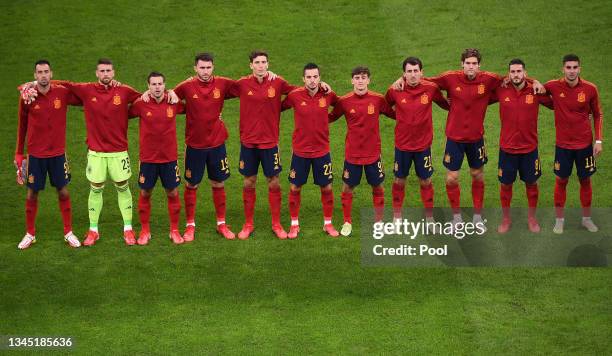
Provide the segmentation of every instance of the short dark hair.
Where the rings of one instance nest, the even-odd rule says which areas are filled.
[[[479,50],[475,48],[468,48],[463,51],[461,55],[461,62],[462,62],[466,61],[464,60],[471,57],[476,57],[479,64],[481,61],[481,55]]]
[[[195,56],[194,65],[198,65],[197,64],[199,61],[210,62],[214,63],[214,55],[208,52],[203,52],[201,53],[200,53]]]
[[[305,74],[306,70],[308,70],[317,69],[320,75],[320,69],[317,64],[311,62],[306,64],[303,69],[303,75]]]
[[[109,65],[113,65],[113,62],[108,58],[100,58],[97,63],[97,65],[104,64]]]
[[[405,71],[406,64],[417,65],[419,66],[419,70],[421,70],[424,68],[420,59],[416,57],[407,57],[403,62],[402,67],[402,71]]]
[[[147,83],[150,83],[150,79],[153,77],[161,77],[164,82],[165,82],[165,77],[162,73],[155,71],[151,71],[153,72],[150,72],[147,78]]]
[[[563,57],[563,64],[564,64],[569,61],[575,61],[579,63],[580,65],[580,60],[578,56],[575,54],[568,54]]]
[[[510,67],[512,65],[522,65],[523,69],[527,68],[523,60],[518,58],[515,58],[510,61],[508,66]]]
[[[50,67],[51,67],[50,62],[48,60],[44,59],[39,59],[41,60],[36,61],[34,65],[34,69],[36,70],[36,66],[40,65],[44,65],[45,64],[49,66]]]
[[[371,74],[369,68],[366,66],[358,66],[354,68],[351,73],[351,77],[353,77],[356,75],[362,74],[366,74],[369,78]]]
[[[251,63],[252,63],[255,58],[259,56],[265,56],[267,60],[268,58],[268,53],[262,50],[253,50],[249,55],[249,59]]]

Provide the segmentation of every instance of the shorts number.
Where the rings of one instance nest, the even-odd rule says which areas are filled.
[[[280,161],[279,153],[274,153],[274,164],[277,165],[281,162]]]
[[[180,176],[180,171],[178,165],[176,165],[175,168],[175,175],[178,179]]]
[[[428,169],[432,167],[431,160],[431,156],[432,155],[423,157],[424,161],[424,168],[428,168]]]
[[[382,161],[378,161],[377,165],[378,167],[379,173],[383,173],[383,166]]]
[[[64,162],[64,169],[65,179],[69,179],[70,171],[69,165],[68,162]]]
[[[328,163],[323,165],[324,171],[324,175],[326,176],[330,176],[332,173],[332,163]]]
[[[130,169],[130,161],[129,157],[125,157],[127,158],[121,160],[122,165],[122,169],[125,170],[129,171]]]
[[[479,159],[484,161],[485,160],[487,156],[487,152],[486,151],[485,146],[483,146],[478,149],[479,157]]]
[[[221,170],[224,171],[228,169],[229,169],[228,157],[227,159],[227,157],[221,160],[220,159]]]
[[[590,169],[595,167],[594,157],[593,156],[589,156],[585,158],[585,167],[586,169]]]
[[[541,171],[541,163],[539,159],[540,158],[536,158],[535,163],[535,171],[536,175],[539,175]]]

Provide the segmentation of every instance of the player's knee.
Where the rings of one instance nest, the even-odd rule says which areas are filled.
[[[352,193],[354,188],[349,185],[345,183],[343,183],[342,192],[345,193]]]
[[[140,194],[142,195],[140,196],[146,197],[150,197],[152,194],[152,189],[141,189]]]
[[[432,182],[431,178],[426,178],[428,179],[419,179],[420,186],[422,187],[426,187],[432,184]]]
[[[257,176],[245,176],[243,182],[243,186],[246,188],[255,188],[256,186]]]
[[[298,186],[294,184],[290,184],[290,190],[296,192],[300,192],[301,190],[301,186]]]
[[[459,175],[457,171],[448,171],[446,177],[446,184],[449,185],[455,185],[459,183]]]
[[[191,184],[188,182],[186,182],[185,185],[187,189],[196,189],[198,188],[198,184]],[[216,185],[212,184],[213,187],[216,187],[214,186]],[[212,180],[211,183],[213,182]]]
[[[404,178],[397,178],[397,176],[394,180],[394,184],[402,186],[405,186],[406,179]]]
[[[67,199],[69,197],[69,193],[67,187],[65,186],[57,190],[59,198],[62,199]]]
[[[331,191],[332,189],[332,184],[327,184],[329,185],[323,186],[320,187],[321,191],[328,192],[326,191]]]
[[[167,189],[166,192],[167,196],[170,197],[176,197],[178,194],[178,189],[176,188],[172,188],[174,189]]]
[[[120,182],[114,182],[114,185],[117,191],[119,192],[123,192],[128,190],[129,189],[129,185],[127,181],[124,181]]]
[[[267,177],[268,185],[269,188],[279,188],[280,186],[280,180],[278,176],[275,176],[271,177]]]
[[[220,181],[210,180],[211,186],[214,188],[223,188],[224,186],[224,182]]]
[[[483,169],[479,168],[480,169],[470,169],[470,173],[473,180],[477,180],[481,181],[484,180],[484,176]]]
[[[27,191],[26,195],[26,199],[30,200],[35,199],[37,199],[38,195],[38,192],[33,190],[33,189],[28,188]]]

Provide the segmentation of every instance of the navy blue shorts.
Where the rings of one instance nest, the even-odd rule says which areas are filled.
[[[522,154],[511,154],[500,149],[499,153],[498,170],[498,178],[501,184],[510,184],[514,183],[518,172],[522,181],[529,184],[535,183],[541,175],[541,163],[537,148],[530,152]]]
[[[222,182],[229,178],[230,174],[229,165],[226,152],[225,144],[216,147],[203,149],[193,148],[187,145],[185,157],[185,174],[184,174],[186,181],[192,185],[199,185],[204,175],[205,167],[208,172],[208,179],[215,181]]]
[[[593,146],[591,145],[585,148],[576,150],[572,149],[566,149],[556,146],[555,155],[554,171],[557,176],[561,178],[566,178],[570,176],[572,172],[572,167],[575,162],[578,177],[582,179],[589,177],[595,173],[597,169],[593,153]]]
[[[58,190],[65,186],[70,182],[71,176],[69,165],[64,155],[46,158],[38,158],[28,154],[27,163],[27,187],[36,192],[44,189],[47,175],[48,173],[50,184]]]
[[[289,182],[299,187],[306,183],[309,175],[311,166],[312,166],[314,182],[317,185],[323,187],[332,183],[333,179],[332,165],[330,153],[325,154],[327,155],[315,158],[304,158],[297,155],[293,154],[291,163],[291,167],[289,175]]]
[[[394,173],[396,178],[406,178],[409,174],[410,169],[413,162],[414,164],[416,174],[420,179],[425,180],[431,177],[434,171],[432,164],[431,150],[430,147],[421,151],[403,151],[396,147],[395,150],[395,154]]]
[[[468,163],[469,167],[476,169],[481,167],[488,162],[487,152],[486,151],[483,138],[476,142],[472,143],[460,143],[447,138],[445,153],[443,161],[444,166],[451,171],[457,171],[461,168],[464,156],[467,156]]]
[[[348,186],[353,187],[359,185],[360,181],[361,181],[362,171],[365,171],[367,181],[369,185],[373,186],[377,186],[381,184],[384,180],[385,176],[382,162],[380,158],[375,162],[370,164],[364,165],[358,165],[350,163],[345,160],[344,165],[343,176],[343,180]]]
[[[161,179],[162,185],[165,189],[171,190],[179,186],[180,182],[180,172],[176,161],[164,163],[152,163],[140,162],[139,187],[144,190],[151,190],[155,185],[158,177]]]
[[[259,166],[261,164],[264,174],[267,178],[278,176],[282,170],[278,146],[266,149],[254,148],[249,148],[241,144],[239,168],[239,172],[244,176],[248,177],[257,175]]]

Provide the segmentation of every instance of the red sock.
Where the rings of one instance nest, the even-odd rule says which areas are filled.
[[[256,199],[256,193],[255,188],[251,188],[243,187],[243,199],[245,219],[245,224],[253,224],[254,210]]]
[[[405,186],[401,184],[393,183],[392,188],[392,205],[393,209],[394,217],[397,218],[401,217],[402,213],[402,209],[403,203],[405,196]]]
[[[168,211],[170,223],[170,231],[174,231],[178,230],[178,226],[179,222],[181,206],[180,200],[178,194],[173,196],[167,196]]]
[[[195,223],[195,211],[197,199],[197,188],[191,188],[185,187],[184,194],[184,200],[186,219],[186,223],[190,224]]]
[[[472,179],[472,197],[474,209],[474,214],[481,214],[483,206],[484,198],[484,181]]]
[[[66,195],[65,197],[58,196],[59,206],[62,218],[64,231],[64,235],[73,230],[72,229],[71,203],[70,196]]]
[[[446,189],[449,202],[454,214],[456,214],[460,212],[460,186],[457,184],[446,184]]]
[[[301,200],[301,192],[299,191],[295,191],[291,190],[290,189],[288,201],[289,199],[289,208],[291,220],[298,220],[299,216]]]
[[[510,209],[513,192],[513,184],[503,184],[503,182],[500,186],[500,200],[504,219],[505,218],[510,218]]]
[[[423,187],[422,185],[420,188],[420,193],[422,202],[425,209],[425,216],[428,217],[432,217],[433,215],[434,197],[434,191],[433,184],[431,183]]]
[[[273,225],[277,225],[280,224],[280,213],[282,200],[280,187],[273,188],[269,188],[268,194],[270,210],[271,214],[272,222]]]
[[[556,177],[554,193],[554,204],[556,212],[556,218],[564,218],[564,208],[566,200],[566,189],[568,182],[568,178],[562,178]]]
[[[213,200],[215,208],[217,222],[225,221],[226,209],[226,195],[224,187],[213,187],[212,192]]]
[[[526,191],[528,203],[529,210],[528,211],[528,216],[532,218],[535,218],[535,213],[537,206],[538,201],[539,191],[537,183],[532,183],[534,184],[526,184]]]
[[[581,205],[583,209],[583,217],[590,217],[591,215],[592,192],[592,188],[591,181],[589,177],[580,180],[580,197]]]
[[[37,203],[37,197],[32,199],[26,199],[26,230],[30,235],[35,236],[35,223],[38,206]]]
[[[377,186],[379,187],[373,187],[372,190],[372,196],[373,204],[375,212],[375,221],[381,221],[383,217],[384,213],[384,190],[382,186]]]
[[[343,210],[344,222],[352,223],[352,219],[351,215],[352,207],[353,194],[350,192],[342,192],[341,197],[341,201]]]
[[[141,191],[138,202],[139,218],[140,218],[141,228],[144,230],[150,231],[150,219],[151,205],[150,196],[144,196]]]
[[[334,202],[334,198],[333,191],[330,189],[325,189],[321,188],[321,200],[323,208],[323,214],[324,220],[328,220],[331,221],[333,216]]]

